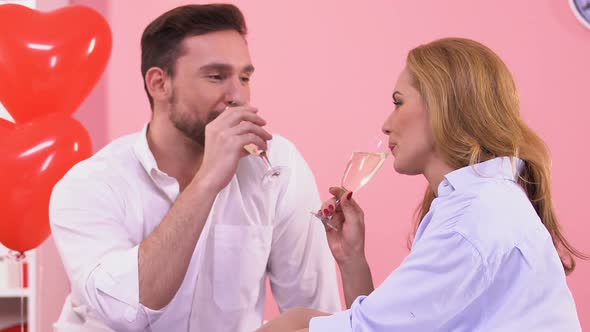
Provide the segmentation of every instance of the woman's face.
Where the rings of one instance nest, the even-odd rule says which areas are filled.
[[[410,73],[406,67],[401,73],[396,84],[392,97],[395,108],[385,121],[382,128],[383,133],[389,137],[389,146],[394,157],[394,169],[399,173],[409,175],[423,174],[426,166],[434,157],[434,140],[429,115],[426,104],[419,92],[412,84],[412,78]]]

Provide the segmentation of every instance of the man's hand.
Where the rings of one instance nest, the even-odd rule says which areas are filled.
[[[195,177],[205,181],[212,190],[219,191],[224,188],[228,184],[235,173],[240,159],[249,154],[243,147],[248,144],[254,144],[263,150],[267,149],[267,141],[272,139],[272,135],[262,128],[267,122],[257,115],[258,109],[248,106],[236,106],[225,110],[219,117],[207,125],[205,132],[205,148],[203,162]]]

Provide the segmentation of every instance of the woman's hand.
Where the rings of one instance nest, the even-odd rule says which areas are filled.
[[[271,332],[306,331],[309,326],[309,323],[312,318],[316,317],[329,315],[328,313],[306,308],[299,307],[290,309],[268,322],[255,332]]]
[[[352,197],[352,192],[348,192],[339,187],[331,187],[330,192],[334,197],[323,203],[321,212],[324,217],[333,216],[329,222],[334,228],[325,225],[329,246],[334,257],[339,265],[346,265],[360,260],[365,261],[364,243],[365,239],[364,212]],[[340,199],[339,205],[336,207],[336,199]]]
[[[329,246],[341,272],[342,282],[347,308],[350,308],[354,300],[361,295],[369,295],[374,289],[371,272],[366,259],[364,250],[365,242],[365,236],[364,213],[360,207],[352,198],[352,192],[347,192],[341,188],[330,188],[330,191],[335,197],[329,200],[322,205],[322,213],[324,217],[332,216],[330,223],[333,227],[325,225],[327,236]],[[339,206],[336,206],[336,198],[340,199]]]

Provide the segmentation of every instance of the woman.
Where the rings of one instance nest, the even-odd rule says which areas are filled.
[[[363,212],[349,193],[331,187],[331,193],[342,198],[340,208],[335,208],[335,199],[325,202],[322,208],[326,215],[333,215],[332,222],[340,231],[326,228],[329,244],[340,270],[348,310],[331,315],[304,308],[291,310],[262,327],[259,331],[290,331],[299,329],[315,331],[581,331],[573,299],[564,277],[575,268],[573,257],[588,258],[571,246],[562,234],[552,206],[550,186],[550,157],[544,142],[525,124],[519,113],[519,102],[515,84],[507,67],[495,53],[477,42],[449,37],[415,48],[408,54],[406,67],[398,79],[393,96],[394,110],[385,121],[382,131],[388,136],[396,171],[403,174],[425,176],[429,184],[419,210],[419,217],[410,254],[403,263],[375,290],[364,252],[364,227]]]

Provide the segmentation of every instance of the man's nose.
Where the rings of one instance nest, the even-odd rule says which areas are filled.
[[[226,102],[229,107],[236,106],[244,105],[248,103],[248,91],[246,85],[245,87],[239,78],[235,80],[231,80],[228,84],[226,94]]]

